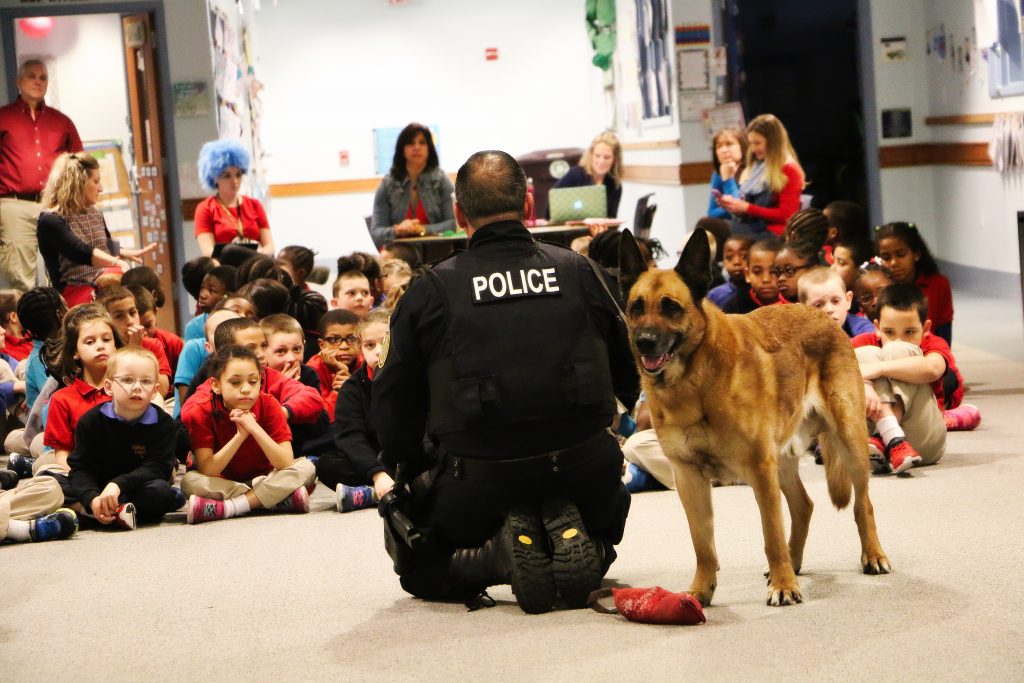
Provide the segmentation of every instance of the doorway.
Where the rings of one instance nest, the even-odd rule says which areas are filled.
[[[737,57],[730,82],[732,100],[741,102],[748,121],[761,113],[774,113],[784,124],[809,181],[804,192],[813,196],[812,205],[818,209],[837,199],[853,201],[869,210],[865,165],[865,141],[858,54],[858,0],[833,0],[811,4],[802,0],[729,0],[724,23],[727,46]]]
[[[39,9],[0,10],[0,29],[3,33],[9,102],[17,96],[15,77],[17,66],[30,57],[46,62],[51,80],[45,101],[73,119],[86,150],[99,160],[104,190],[99,203],[112,236],[124,246],[139,246],[156,241],[158,248],[145,257],[144,263],[158,273],[168,300],[156,315],[161,329],[179,331],[183,312],[176,304],[176,274],[180,268],[183,252],[172,226],[181,225],[180,201],[176,174],[165,171],[176,168],[168,83],[162,76],[168,72],[166,42],[162,28],[162,5],[150,2],[68,8],[46,8],[47,16],[39,16]]]

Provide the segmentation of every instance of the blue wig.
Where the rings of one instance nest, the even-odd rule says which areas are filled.
[[[250,154],[241,143],[236,140],[225,139],[212,141],[204,144],[200,151],[198,163],[199,180],[207,190],[216,190],[218,177],[231,166],[239,168],[243,174],[248,172],[250,163]]]

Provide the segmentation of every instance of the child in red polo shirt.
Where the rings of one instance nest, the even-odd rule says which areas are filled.
[[[21,292],[14,289],[0,290],[0,324],[3,328],[5,336],[4,352],[19,362],[26,359],[32,351],[33,345],[32,339],[26,332],[20,322],[17,312],[17,306],[21,296]]]
[[[339,389],[359,366],[360,360],[359,338],[357,328],[360,318],[353,312],[342,309],[335,309],[328,312],[321,317],[318,327],[320,352],[309,359],[307,365],[317,373],[320,381],[320,391],[328,410],[328,415],[333,415]]]
[[[158,383],[160,395],[166,397],[170,391],[172,372],[168,358],[161,343],[155,339],[148,337],[144,328],[141,324],[135,298],[131,291],[120,285],[102,287],[97,294],[97,300],[108,312],[124,344],[128,346],[140,346],[150,351],[157,358],[159,367],[159,378]]]
[[[65,506],[70,507],[80,514],[84,511],[72,492],[69,479],[68,457],[75,446],[74,430],[80,418],[93,407],[110,399],[103,389],[108,360],[117,348],[123,346],[109,315],[100,304],[90,303],[75,306],[69,310],[63,321],[54,368],[66,386],[53,394],[50,399],[43,444],[51,450],[38,457],[33,467],[33,475],[49,475],[58,480],[65,495]]]
[[[916,465],[926,465],[938,462],[944,454],[947,432],[943,411],[960,405],[963,394],[963,380],[956,366],[953,354],[944,340],[931,332],[932,322],[927,316],[929,302],[914,284],[892,284],[879,293],[875,331],[856,336],[852,340],[865,382],[868,413],[878,434],[869,447],[876,472],[902,472]]]
[[[186,506],[188,523],[192,524],[228,518],[245,514],[254,509],[305,513],[309,511],[308,485],[315,484],[315,468],[307,459],[293,457],[290,430],[281,404],[269,394],[260,391],[262,376],[260,362],[255,353],[241,345],[218,348],[209,365],[213,399],[181,414],[190,435],[197,469],[186,473],[181,484],[182,490],[189,498]]]
[[[148,338],[158,341],[166,354],[173,377],[177,370],[178,360],[183,350],[184,340],[175,334],[162,329],[157,326],[157,320],[156,316],[157,308],[154,295],[148,290],[140,286],[129,286],[128,288],[134,296],[139,317],[139,322]]]

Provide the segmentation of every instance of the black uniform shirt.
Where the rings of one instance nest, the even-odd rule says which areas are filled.
[[[389,337],[381,355],[383,363],[373,379],[372,417],[383,452],[383,463],[390,467],[403,463],[416,465],[422,454],[422,436],[425,432],[430,399],[428,368],[434,350],[441,341],[447,326],[447,299],[436,278],[426,276],[416,280],[400,301],[391,320]],[[441,445],[450,452],[471,457],[519,458],[568,447],[584,440],[607,426],[608,418],[598,416],[568,419],[554,415],[547,419],[493,429],[486,433],[445,434]],[[634,404],[639,392],[639,379],[629,345],[627,330],[607,292],[602,288],[588,262],[581,260],[582,280],[586,306],[607,347],[615,394],[628,408]],[[505,258],[525,257],[535,250],[533,238],[520,221],[503,221],[480,228],[469,241],[469,249],[489,256]],[[551,335],[580,334],[586,330],[544,330]],[[601,275],[612,288],[615,282],[602,269]],[[496,365],[503,361],[497,352],[494,359]]]

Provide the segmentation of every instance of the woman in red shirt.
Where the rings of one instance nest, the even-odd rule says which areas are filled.
[[[724,195],[717,199],[719,204],[735,217],[731,223],[732,233],[759,233],[767,231],[780,236],[784,233],[786,221],[800,209],[800,197],[804,184],[805,176],[783,124],[774,115],[764,114],[753,119],[747,128],[748,138],[747,160],[740,176],[740,198]]]
[[[195,235],[202,254],[216,259],[226,244],[239,244],[274,257],[275,249],[266,213],[260,200],[240,194],[242,178],[248,171],[250,163],[250,153],[236,140],[217,140],[205,144],[199,153],[199,175],[201,183],[209,190],[216,190],[216,194],[201,202],[195,210]]]

